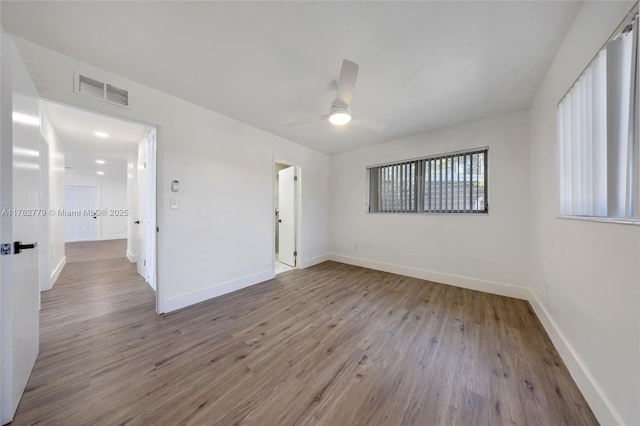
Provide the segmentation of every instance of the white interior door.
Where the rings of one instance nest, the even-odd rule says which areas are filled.
[[[295,198],[295,166],[278,171],[279,179],[278,195],[279,199],[279,243],[278,247],[279,261],[293,267],[296,267],[296,221]]]
[[[1,363],[0,374],[0,397],[2,424],[11,422],[38,354],[39,344],[39,255],[36,245],[40,229],[40,216],[28,213],[39,209],[39,104],[37,91],[12,40],[3,33],[1,44],[1,123],[0,160],[2,164],[2,179],[0,189],[0,204],[4,213],[0,220],[0,233],[3,243],[21,242],[32,246],[17,253],[12,243],[12,254],[0,256],[2,278],[0,292],[1,309],[0,348]]]
[[[141,140],[138,146],[137,186],[137,191],[138,203],[137,210],[138,216],[136,220],[138,243],[138,250],[137,271],[147,282],[147,272],[146,268],[147,258],[146,244],[147,204],[147,173],[148,151],[148,144],[146,138]]]
[[[145,246],[146,252],[146,266],[145,270],[147,283],[155,290],[156,286],[155,284],[156,232],[156,137],[156,132],[153,128],[148,134],[146,178],[147,176],[147,187],[145,192],[146,204],[145,226],[146,242]]]
[[[97,238],[98,220],[98,216],[91,213],[96,211],[97,199],[97,188],[88,186],[65,185],[65,200],[64,208],[67,214],[65,217],[65,242],[88,241],[95,241]]]

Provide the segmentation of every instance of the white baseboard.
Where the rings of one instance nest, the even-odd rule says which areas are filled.
[[[529,301],[566,366],[576,384],[582,393],[598,421],[601,425],[621,425],[625,424],[621,417],[618,413],[584,363],[548,312],[532,290],[529,290]]]
[[[65,239],[65,243],[82,242],[97,241],[118,240],[125,239],[129,238],[125,235],[109,235],[105,236],[98,236],[94,239],[69,240]]]
[[[325,254],[308,259],[302,260],[301,263],[300,267],[301,269],[306,268],[322,263],[326,261],[331,260],[331,255],[327,253],[328,254]]]
[[[130,263],[137,263],[138,256],[136,253],[135,255],[133,254],[128,250],[126,252],[126,256]]]
[[[509,284],[479,279],[443,273],[412,267],[386,263],[366,259],[347,256],[336,254],[331,254],[329,259],[339,262],[362,267],[426,280],[455,286],[519,299],[528,300],[530,293],[529,289],[525,287],[521,287]]]
[[[266,281],[275,277],[273,270],[268,270],[229,281],[216,284],[190,292],[167,298],[161,303],[162,309],[162,313],[167,313],[204,301],[235,291],[247,287]]]
[[[63,269],[66,264],[66,256],[63,256],[62,258],[50,275],[50,281],[49,290],[52,288],[60,275]]]
[[[98,236],[96,240],[96,241],[100,241],[113,240],[127,239],[127,235],[108,235],[104,236]]]

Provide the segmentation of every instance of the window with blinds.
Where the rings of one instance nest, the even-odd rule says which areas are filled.
[[[488,193],[487,182],[488,148],[483,148],[470,151],[452,153],[412,160],[369,167],[369,213],[488,213]]]
[[[622,23],[620,28],[598,53],[558,104],[557,121],[557,133],[559,161],[559,215],[640,220],[640,115],[638,107],[640,100],[640,83],[638,19],[637,9]]]

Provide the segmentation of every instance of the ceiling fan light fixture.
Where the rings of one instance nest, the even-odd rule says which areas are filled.
[[[330,116],[329,115],[329,120],[333,125],[340,126],[344,125],[350,122],[351,120],[351,114],[347,111],[335,111],[337,112],[332,112]]]

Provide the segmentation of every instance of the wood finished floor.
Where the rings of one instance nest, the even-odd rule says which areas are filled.
[[[591,425],[598,424],[527,302],[331,262],[282,274],[275,279],[165,316],[154,315],[154,295],[125,258],[123,241],[68,244],[68,263],[54,288],[42,296],[40,354],[13,424],[114,425],[346,425]]]

